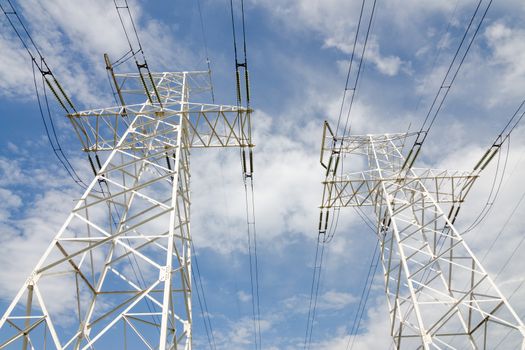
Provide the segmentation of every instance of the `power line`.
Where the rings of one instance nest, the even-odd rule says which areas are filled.
[[[210,349],[217,349],[216,344],[209,312],[205,293],[204,288],[201,277],[201,274],[198,262],[198,257],[196,253],[195,242],[191,246],[193,253],[193,260],[194,258],[197,274],[197,279],[195,276],[194,269],[192,269],[192,276],[197,287],[197,293],[198,301],[202,316],[209,345],[210,345]],[[202,302],[201,299],[201,293],[202,295]]]
[[[488,199],[477,217],[463,233],[463,235],[471,231],[475,228],[489,215],[498,196],[504,179],[510,151],[510,137],[512,133],[519,124],[525,114],[525,101],[524,99],[502,130],[498,135],[493,143],[477,163],[472,172],[473,180],[465,184],[461,190],[463,200],[472,187],[474,182],[491,161],[498,153],[498,160],[494,177]],[[516,212],[521,203],[525,197],[525,192],[524,192],[509,216],[496,236],[491,243],[480,261],[484,262],[489,253],[501,237],[505,229]],[[505,159],[499,182],[494,193],[500,167],[501,155],[500,150],[504,142],[507,142],[507,147]],[[525,239],[522,239],[515,248],[513,252],[508,258],[495,277],[494,282],[506,267]],[[442,238],[446,235],[441,235],[436,243],[439,247],[438,251],[440,251],[445,242]],[[453,224],[458,214],[461,203],[459,203],[451,220]],[[512,296],[521,287],[522,283],[513,293]],[[453,213],[454,205],[449,213]],[[500,345],[505,339],[506,337],[501,340]],[[450,231],[450,226],[446,228]]]
[[[357,44],[362,21],[365,4],[365,0],[362,0],[360,11],[359,15],[358,24],[356,31],[349,64],[343,95],[338,118],[335,135],[337,137],[340,125],[344,107],[345,102],[347,93],[349,89],[348,88],[351,73]],[[351,91],[353,92],[356,90],[352,89]]]
[[[340,174],[343,174],[343,162],[341,155],[345,137],[349,130],[350,119],[352,107],[355,99],[357,88],[361,74],[367,45],[370,34],[376,8],[376,0],[374,0],[369,11],[369,16],[358,63],[355,61],[357,56],[356,52],[364,19],[366,0],[362,0],[356,31],[355,35],[342,99],[335,133],[332,146],[332,151],[326,173],[326,181],[330,176],[335,177],[338,172],[338,165],[341,159]],[[329,215],[330,211],[326,209],[324,219],[326,224],[322,228],[323,212],[321,211],[320,217],[318,238],[310,296],[310,301],[304,345],[305,349],[309,348],[311,344],[316,312],[317,301],[318,297],[324,250],[324,245],[332,240],[338,227],[340,212],[339,208],[334,208],[329,227],[328,226]],[[375,233],[375,230],[370,225],[370,220],[361,208],[357,208],[356,212],[367,226]],[[351,94],[346,113],[346,118],[342,132],[342,136],[339,138],[339,131],[341,126],[347,95],[350,90]],[[319,244],[323,244],[321,251],[319,266],[317,265],[318,261]],[[353,74],[353,68],[357,63],[357,72]],[[332,170],[330,164],[335,164]],[[319,241],[322,235],[322,242]],[[336,161],[332,161],[334,157]]]
[[[376,8],[376,0],[374,0],[370,10],[366,31],[364,37],[356,73],[353,73],[352,67],[355,67],[356,51],[364,18],[364,13],[366,5],[366,0],[362,0],[356,32],[355,36],[348,70],[340,109],[335,133],[332,146],[332,152],[330,156],[330,161],[326,173],[326,181],[330,176],[334,176],[339,172],[342,176],[344,167],[344,161],[341,157],[342,150],[344,143],[344,139],[349,131],[351,111],[355,99],[357,88],[363,67],[364,58]],[[332,220],[327,235],[327,240],[330,241],[335,234],[339,220],[340,211],[333,210]],[[347,108],[345,121],[341,137],[338,137],[348,91],[351,91],[350,101]],[[363,218],[367,216],[358,207],[357,211],[361,211],[358,215]],[[329,210],[325,211],[325,222],[327,222]],[[329,165],[334,164],[333,170]],[[340,162],[341,166],[337,169]],[[322,212],[321,214],[321,222],[322,220]],[[336,144],[339,142],[338,147]],[[335,161],[331,161],[335,158]]]
[[[148,99],[152,104],[157,103],[162,107],[162,103],[161,98],[148,65],[133,17],[127,0],[113,0],[116,10],[128,44],[130,49],[123,57],[129,56],[125,60],[129,59],[133,57],[139,73],[140,79]],[[130,34],[130,30],[127,27],[122,14],[121,11],[126,13],[133,33],[134,34]],[[139,63],[137,56],[140,52],[142,59],[142,63]],[[153,99],[153,95],[156,99],[156,103]]]
[[[109,71],[113,75],[114,83],[120,98],[122,107],[124,107],[123,115],[126,114],[125,104],[123,100],[113,74],[113,69],[118,66],[133,58],[139,73],[139,76],[145,92],[150,103],[155,103],[152,96],[155,96],[158,104],[162,109],[162,103],[161,98],[147,62],[134,20],[127,0],[120,1],[120,5],[116,2],[120,0],[113,0],[114,4],[130,50],[112,64],[109,59],[105,54],[106,68],[108,72],[108,80],[109,78]],[[136,42],[132,44],[132,36],[129,32],[129,28],[127,28],[121,11],[124,11],[127,15]],[[133,256],[143,282],[145,284],[144,278],[135,256]],[[142,57],[142,63],[139,63],[137,56],[140,53]],[[148,299],[146,299],[147,306],[151,313],[151,310]],[[144,77],[143,69],[147,73]],[[113,87],[110,79],[110,84],[113,91]],[[169,157],[168,159],[168,167],[169,165]],[[157,319],[157,323],[160,324],[160,323]],[[113,96],[115,97],[114,91]]]
[[[259,280],[259,272],[257,246],[257,238],[255,212],[254,187],[252,178],[250,178],[250,188],[248,191],[246,177],[244,180],[246,215],[247,233],[249,260],[252,308],[254,327],[254,337],[256,349],[261,348],[261,344],[260,305]]]
[[[309,307],[304,343],[303,349],[309,349],[312,341],[312,337],[315,317],[318,297],[321,277],[325,245],[325,232],[319,232],[318,234],[316,248],[311,288],[310,292]],[[321,250],[319,249],[321,246]]]
[[[508,265],[521,246],[525,240],[525,235],[523,235],[518,243],[514,248],[512,252],[507,258],[496,274],[494,278],[494,281],[496,281],[500,275]],[[524,192],[517,203],[506,222],[505,227],[515,214],[522,202],[525,197],[525,192]]]
[[[468,43],[465,51],[461,57],[456,68],[454,70],[454,65],[455,65],[466,38],[483,1],[484,0],[480,0],[470,21],[451,62],[444,77],[439,90],[426,116],[420,131],[421,133],[425,128],[426,123],[430,120],[430,122],[424,135],[426,135],[432,126],[445,100],[452,85],[455,80],[477,34],[492,2],[492,0],[490,0],[480,21],[476,28],[474,33]],[[443,90],[447,91],[442,95],[438,94]],[[447,82],[451,74],[452,78]],[[437,106],[435,110],[433,108]]]
[[[34,64],[38,69],[44,78],[45,82],[67,114],[70,114],[77,111],[76,110],[70,98],[66,93],[47,64],[43,56],[34,41],[27,28],[16,10],[10,0],[7,1],[11,10],[4,8],[0,3],[0,7],[14,31]],[[28,42],[24,39],[24,35],[27,38]],[[16,22],[21,29],[19,31]],[[14,16],[15,21],[11,20]]]
[[[46,90],[46,85],[50,90],[66,113],[70,114],[77,111],[72,101],[56,78],[51,69],[48,65],[19,14],[10,0],[6,0],[10,8],[5,7],[0,4],[0,8],[6,17],[9,23],[31,60],[34,87],[40,114],[44,127],[47,138],[56,157],[71,179],[84,190],[89,186],[80,178],[63,150],[58,137],[50,108]],[[38,85],[36,81],[36,75],[35,66],[42,76],[42,98],[40,95]],[[42,99],[44,100],[47,117],[47,122],[44,114],[44,109],[42,105]],[[91,156],[88,156],[92,165]],[[87,147],[87,145],[82,146]]]
[[[77,111],[71,99],[67,94],[48,65],[26,26],[10,0],[7,0],[10,9],[4,8],[0,3],[0,8],[4,13],[16,35],[31,59],[32,63],[32,70],[36,96],[39,107],[40,114],[44,124],[46,135],[55,155],[68,174],[73,180],[77,184],[83,189],[87,189],[88,185],[80,178],[62,148],[58,137],[49,104],[49,100],[47,96],[47,88],[49,88],[59,104],[68,115]],[[49,124],[45,120],[40,94],[36,82],[35,67],[38,69],[42,77],[42,83],[43,99],[45,103]],[[95,176],[97,172],[92,157],[88,153],[88,159]],[[100,169],[101,166],[97,152],[94,152],[97,164]],[[82,146],[86,149],[90,147],[81,139]]]
[[[336,229],[338,219],[339,221],[339,216],[332,216],[330,227],[335,227],[332,229],[319,231],[318,234],[313,269],[312,281],[309,300],[309,306],[304,344],[304,349],[309,349],[311,345],[314,325],[316,314],[317,302],[320,289],[320,284],[324,259],[324,255],[325,245],[331,242],[333,235],[331,237],[327,237],[327,232],[334,232]],[[356,211],[366,225],[371,229],[374,234],[376,233],[367,221],[367,220],[371,220],[367,217],[363,217],[364,213]],[[319,254],[319,248],[321,245],[321,250]],[[334,208],[338,210],[340,208]]]
[[[434,55],[434,59],[431,67],[430,72],[433,72],[439,57],[440,57],[442,50],[445,45],[440,45],[441,42],[446,39],[446,38],[450,31],[450,29],[454,20],[455,20],[457,8],[458,8],[459,0],[457,0],[453,10],[452,13],[450,20],[448,22],[446,30],[445,30],[441,36],[441,38],[438,42],[438,48],[436,54]],[[415,112],[419,111],[419,107],[423,98],[422,94],[418,100],[415,108]]]
[[[498,159],[496,172],[494,177],[489,195],[482,209],[475,219],[463,233],[463,235],[471,231],[476,227],[488,216],[492,209],[495,201],[499,195],[506,170],[510,149],[510,137],[525,115],[525,100],[523,100],[502,130],[498,135],[495,140],[478,162],[471,173],[473,177],[471,181],[466,183],[460,190],[460,197],[464,200],[472,187],[475,181],[492,160],[498,153]],[[494,192],[498,176],[501,153],[499,152],[504,142],[508,142],[504,165],[496,191]],[[448,216],[452,223],[454,223],[461,208],[461,202],[452,205]],[[441,235],[436,244],[440,250],[445,242],[444,237],[447,235]]]
[[[442,107],[455,80],[478,33],[492,3],[492,0],[490,0],[486,6],[484,11],[480,11],[483,0],[479,0],[477,5],[463,36],[439,88],[429,109],[426,115],[417,137],[402,167],[402,170],[411,168],[420,153],[421,148],[429,133]],[[474,26],[475,18],[482,12],[481,18],[478,23]],[[472,34],[471,28],[474,28]]]
[[[347,344],[346,349],[353,349],[354,343],[358,332],[360,327],[361,321],[363,317],[369,297],[371,289],[372,284],[376,274],[379,263],[380,256],[381,256],[379,248],[379,240],[377,240],[375,245],[374,252],[371,258],[369,267],[364,287],[361,294],[360,299],[351,328],[349,332],[350,337]]]
[[[211,93],[212,103],[215,103],[214,89],[213,85],[212,76],[211,64],[209,56],[208,47],[206,36],[206,34],[201,6],[201,1],[197,0],[197,5],[198,9],[202,35],[203,43],[206,57],[206,61],[208,70],[208,74],[210,82]]]
[[[250,105],[250,91],[248,67],[247,55],[246,32],[245,17],[244,4],[244,0],[240,0],[241,7],[242,33],[243,55],[243,60],[240,62],[238,51],[234,9],[233,0],[230,0],[231,25],[232,27],[233,42],[235,66],[236,92],[238,105],[242,105],[243,97],[248,108]],[[241,69],[244,69],[244,84],[241,80]],[[244,85],[244,97],[242,93],[242,87]]]
[[[255,207],[254,182],[253,175],[253,154],[250,134],[246,135],[244,129],[244,123],[250,123],[249,117],[251,112],[250,105],[250,91],[247,54],[246,23],[244,0],[240,0],[241,23],[242,33],[242,62],[239,58],[239,52],[237,44],[237,36],[235,22],[235,13],[233,0],[229,0],[230,8],[232,35],[234,54],[237,106],[245,105],[247,120],[244,120],[240,113],[238,127],[244,143],[239,150],[239,154],[241,162],[245,198],[247,233],[250,276],[250,281],[252,309],[252,316],[254,335],[254,345],[256,350],[262,347],[260,303],[259,268],[258,258]],[[244,70],[244,81],[241,80],[241,71]],[[248,147],[248,155],[246,152],[246,147]],[[242,88],[244,85],[244,95]]]
[[[502,236],[503,233],[512,219],[516,213],[521,204],[525,198],[525,192],[523,192],[518,201],[504,223],[497,235],[493,240],[485,252],[480,262],[484,262],[488,255],[490,253],[497,242]],[[500,268],[494,277],[493,281],[495,282],[508,265],[521,246],[525,240],[525,236],[523,236],[515,247],[512,253],[508,257],[504,264]],[[525,283],[525,279],[523,279],[517,287],[513,291],[506,300],[510,300],[522,287]],[[506,339],[510,334],[512,330],[510,330],[500,341],[494,348],[498,348]]]
[[[64,152],[59,141],[51,114],[48,99],[46,94],[44,81],[42,82],[43,96],[49,121],[47,123],[44,113],[41,98],[36,79],[35,65],[32,62],[32,70],[34,86],[40,114],[48,141],[52,149],[55,156],[66,171],[69,177],[78,185],[85,190],[88,186],[78,175]]]
[[[481,259],[481,262],[483,262],[491,251],[492,251],[492,249],[500,238],[508,225],[514,216],[517,210],[525,197],[525,192],[524,192],[516,204],[513,209],[496,236],[489,246]],[[510,260],[510,256],[509,258],[508,262]]]
[[[511,134],[519,124],[525,115],[525,98],[520,104],[517,109],[502,130],[498,135],[493,143],[478,162],[474,168],[472,173],[479,173],[485,169],[490,162],[499,151],[502,145],[509,139]]]
[[[367,45],[374,17],[376,6],[376,0],[373,1],[373,2],[371,11],[366,31],[364,42],[362,46],[362,50],[360,56],[358,68],[352,87],[349,90],[348,83],[348,79],[351,73],[351,63],[350,65],[347,77],[347,81],[345,85],[345,95],[348,90],[352,91],[350,104],[348,108],[345,124],[341,141],[341,147],[342,149],[344,139],[346,135],[349,131],[350,116],[357,88],[361,74],[362,68],[363,63]],[[358,30],[360,26],[362,17],[362,11],[366,1],[363,0],[360,16]],[[352,54],[352,61],[354,57],[355,42],[354,47]],[[357,41],[358,32],[356,32],[356,39]],[[338,130],[336,130],[336,138],[337,136]]]
[[[462,235],[465,235],[473,230],[490,214],[499,195],[503,181],[504,180],[510,151],[510,137],[507,144],[507,148],[505,158],[501,172],[500,173],[501,152],[498,153],[498,158],[496,166],[496,170],[494,176],[489,194],[485,203],[481,210],[477,216],[471,224],[463,231]]]
[[[465,184],[461,190],[461,196],[465,197],[472,187],[475,181],[497,155],[498,159],[495,173],[490,192],[485,204],[478,215],[472,223],[464,230],[463,234],[470,232],[482,222],[488,215],[491,211],[495,202],[499,195],[506,171],[507,164],[510,151],[510,136],[520,123],[525,115],[525,98],[513,114],[504,127],[487,150],[476,164],[471,173],[473,179]],[[500,175],[501,148],[506,141],[507,143],[507,149],[502,171]],[[460,208],[458,203],[455,216],[456,216]],[[499,183],[495,186],[498,178],[499,176]]]
[[[433,101],[428,111],[418,134],[402,166],[401,171],[405,169],[410,169],[419,155],[421,148],[442,107],[455,80],[478,33],[492,3],[492,0],[488,2],[474,31],[470,38],[466,41],[478,13],[484,0],[479,0],[452,60]],[[456,219],[462,203],[458,203],[452,206],[448,216],[453,224]],[[467,183],[461,190],[463,198],[467,195],[475,180]],[[436,245],[440,245],[440,250],[445,241],[444,235],[440,236]],[[480,160],[474,169],[473,174],[481,162]],[[430,120],[429,125],[425,129],[426,123]],[[468,42],[465,49],[464,47],[465,42]],[[480,167],[480,171],[484,169],[484,167]],[[464,50],[463,55],[459,54]],[[483,160],[487,154],[484,155]]]
[[[492,3],[492,0],[489,1],[469,41],[465,49],[464,44],[482,4],[483,0],[479,0],[477,5],[453,58],[444,77],[440,87],[429,109],[416,139],[406,158],[401,170],[410,169],[414,163],[420,151],[421,147],[437,117],[446,98],[472,45],[473,42],[478,33],[481,26]],[[459,212],[461,203],[455,203],[451,208],[448,216],[453,224]],[[463,199],[467,194],[475,180],[475,176],[473,181],[467,183],[461,190]],[[445,235],[441,235],[435,245],[440,246],[439,251],[445,242]],[[430,119],[430,122],[425,131],[425,126]],[[428,279],[430,275],[422,278]],[[423,135],[422,139],[420,141],[420,135]],[[463,55],[460,54],[463,48]],[[451,230],[448,226],[445,229]],[[510,121],[504,129],[505,131]]]

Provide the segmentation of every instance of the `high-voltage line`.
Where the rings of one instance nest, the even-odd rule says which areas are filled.
[[[507,123],[474,167],[472,171],[473,175],[479,175],[488,165],[492,161],[497,154],[498,156],[498,164],[491,190],[487,200],[484,206],[472,224],[464,230],[464,234],[471,231],[483,221],[485,217],[489,214],[498,195],[503,181],[509,153],[510,147],[510,136],[522,120],[525,115],[525,100],[523,100]],[[507,143],[507,151],[502,172],[501,172],[499,184],[496,189],[496,183],[498,175],[501,152],[501,148],[506,141]]]
[[[209,54],[205,28],[204,23],[203,15],[201,5],[201,1],[197,0],[197,6],[199,14],[199,17],[201,28],[203,43],[206,59],[207,68],[209,73],[209,77],[211,89],[210,94],[211,92],[212,103],[215,103],[215,97],[212,76],[211,63]]]
[[[310,293],[309,304],[307,319],[307,325],[306,329],[303,349],[309,349],[311,345],[312,339],[313,329],[313,325],[315,318],[316,314],[317,302],[319,293],[323,262],[325,246],[324,242],[326,234],[325,232],[319,232],[317,238],[316,250],[315,255],[312,280]]]
[[[194,270],[192,270],[192,276],[194,281],[197,286],[197,294],[199,306],[201,313],[209,345],[211,350],[216,350],[216,345],[215,338],[212,325],[209,311],[206,298],[199,265],[198,261],[198,257],[196,253],[195,243],[193,243],[192,248],[195,265],[197,273],[197,277],[196,279]],[[200,299],[202,294],[202,300]]]
[[[352,326],[349,331],[349,337],[346,348],[348,350],[353,348],[357,334],[359,330],[362,318],[367,305],[370,294],[371,289],[376,273],[379,263],[380,258],[379,249],[379,242],[377,242],[373,252],[369,266],[364,286],[361,294],[360,299],[352,324]]]
[[[243,182],[245,195],[245,207],[249,262],[250,278],[250,287],[252,310],[252,317],[255,349],[261,349],[262,345],[259,282],[259,267],[257,249],[257,238],[255,212],[254,180],[253,173],[253,152],[251,147],[246,154],[246,148],[240,148],[239,151],[242,169]],[[242,41],[242,56],[239,54],[235,15],[235,8],[233,0],[229,0],[231,20],[232,36],[234,53],[235,75],[235,88],[238,106],[244,105],[249,109],[251,102],[248,63],[247,55],[246,22],[245,15],[244,0],[240,0],[241,27]]]
[[[19,14],[10,0],[5,4],[0,3],[0,8],[4,14],[20,42],[30,58],[32,63],[32,70],[35,93],[39,108],[40,115],[43,123],[46,135],[55,156],[70,178],[83,189],[87,188],[87,184],[81,179],[65,153],[60,143],[51,113],[45,87],[47,86],[66,113],[77,111],[71,99],[66,93],[47,63]],[[36,82],[35,66],[42,76],[42,96],[40,95],[38,86]]]
[[[376,0],[373,1],[371,6],[366,7],[366,0],[362,0],[353,44],[340,108],[333,141],[334,151],[330,159],[330,163],[334,162],[334,168],[330,170],[327,166],[326,178],[333,175],[330,171],[334,173],[343,171],[343,161],[339,168],[340,152],[336,147],[342,147],[342,140],[349,131],[351,113],[363,65],[368,39],[370,34],[376,8]],[[304,342],[304,349],[309,349],[311,344],[316,314],[317,302],[320,286],[320,282],[322,271],[324,249],[324,244],[329,243],[334,236],[338,225],[340,212],[339,208],[333,208],[330,224],[328,224],[330,211],[325,211],[325,220],[323,225],[323,212],[320,216],[313,271],[309,302],[309,307]],[[368,225],[365,214],[361,211],[361,208],[356,208],[356,212],[363,220]],[[361,44],[361,52],[357,54],[358,44]],[[363,34],[361,29],[362,25],[366,25],[366,29]],[[344,114],[346,114],[344,126],[342,122]],[[320,245],[323,245],[321,248],[321,254],[318,254]],[[350,98],[346,97],[350,92]]]
[[[429,109],[426,115],[417,137],[414,141],[413,145],[409,152],[403,165],[403,170],[412,166],[420,153],[421,148],[438,116],[451,88],[454,83],[472,45],[492,4],[492,0],[487,1],[479,0],[467,27],[439,88]]]
[[[55,156],[66,172],[71,179],[82,188],[85,190],[87,186],[79,176],[66,155],[63,150],[60,142],[58,138],[56,130],[51,113],[47,96],[45,92],[45,87],[44,78],[42,78],[42,86],[43,96],[40,95],[39,88],[37,84],[35,68],[34,62],[32,62],[32,69],[34,88],[40,114],[48,141],[52,149]],[[46,107],[45,109],[47,113],[47,122],[44,110],[42,99],[43,99]]]
[[[155,84],[145,56],[142,44],[140,40],[136,26],[127,0],[113,0],[116,10],[128,44],[130,49],[129,52],[132,58],[133,57],[140,76],[140,79],[150,103],[154,103],[153,98],[155,96],[155,103],[158,103],[162,108],[162,102],[160,98],[159,92]],[[137,57],[140,53],[142,60],[140,63]]]

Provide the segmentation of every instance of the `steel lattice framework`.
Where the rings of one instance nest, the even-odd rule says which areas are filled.
[[[333,208],[353,206],[362,211],[366,206],[372,209],[376,219],[376,233],[380,243],[386,293],[391,323],[390,332],[398,349],[494,349],[501,345],[506,349],[525,349],[525,329],[521,320],[472,252],[453,224],[457,210],[477,176],[465,172],[442,170],[409,168],[404,170],[405,158],[402,152],[405,140],[418,134],[394,134],[351,136],[336,140],[327,123],[325,125],[321,157],[321,163],[327,169],[324,184],[320,230],[327,230],[329,212]]]
[[[109,349],[113,347],[129,349],[192,349],[192,338],[190,201],[190,149],[213,147],[251,147],[250,110],[241,107],[191,103],[189,97],[208,90],[207,72],[182,72],[178,73],[154,73],[145,79],[141,74],[113,74],[121,103],[127,96],[131,100],[134,94],[147,97],[147,102],[81,112],[68,115],[86,151],[106,151],[107,157],[100,165],[95,177],[0,320],[0,348],[45,349]]]

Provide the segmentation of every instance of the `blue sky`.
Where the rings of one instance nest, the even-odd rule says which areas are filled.
[[[302,347],[305,331],[323,173],[318,162],[323,120],[336,121],[360,2],[344,0],[246,0],[248,54],[254,115],[256,207],[261,297],[262,349],[294,349]],[[3,17],[0,23],[0,112],[3,117],[0,139],[0,314],[21,284],[81,193],[55,160],[44,134],[32,85],[31,64]],[[354,133],[405,132],[410,123],[415,130],[422,122],[476,3],[472,1],[391,0],[379,1],[352,117]],[[525,96],[525,6],[522,1],[495,1],[423,150],[418,166],[470,170]],[[218,349],[252,349],[250,285],[247,264],[243,190],[237,152],[225,150],[197,150],[192,153],[192,229]],[[21,0],[15,2],[58,79],[81,109],[112,105],[103,59],[105,51],[115,58],[126,52],[126,44],[111,1]],[[313,339],[314,349],[346,349],[350,327],[375,243],[374,238],[351,210],[346,210],[334,240],[327,247]],[[151,70],[158,71],[206,69],[198,10],[195,1],[130,1]],[[217,103],[235,104],[233,55],[228,0],[201,0]],[[525,190],[524,129],[520,126],[512,137],[506,176],[491,216],[464,239],[482,257]],[[520,206],[483,264],[495,276],[517,246],[518,250],[496,279],[506,296],[523,280],[525,246],[518,245],[524,233],[518,222],[525,208]],[[382,276],[378,273],[356,343],[357,350],[389,347],[387,310],[382,292]],[[91,172],[68,122],[55,105],[54,115],[62,144],[84,179],[89,180]],[[487,170],[467,202],[457,225],[461,228],[472,222],[487,197],[495,167]],[[207,347],[198,307],[195,302],[195,348]],[[525,288],[510,299],[520,315],[525,316]]]

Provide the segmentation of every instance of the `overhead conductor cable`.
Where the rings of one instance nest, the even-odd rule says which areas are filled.
[[[248,247],[252,309],[252,316],[254,336],[254,346],[256,350],[262,348],[261,322],[260,307],[259,278],[259,272],[257,248],[257,240],[255,210],[254,181],[253,176],[253,154],[251,140],[251,134],[245,134],[246,122],[249,130],[251,130],[250,123],[251,104],[247,56],[246,31],[245,9],[243,0],[240,1],[240,5],[242,26],[243,50],[243,61],[241,62],[239,58],[236,34],[235,18],[233,0],[230,0],[230,8],[233,42],[235,65],[235,78],[237,102],[237,106],[239,109],[239,121],[238,125],[242,144],[240,150],[240,154],[245,197],[246,216]],[[241,107],[244,103],[246,107],[245,112],[241,111]],[[244,69],[244,79],[241,79],[241,70]],[[240,113],[247,113],[245,119]],[[246,148],[248,148],[248,156],[246,153]],[[242,90],[244,86],[244,95]]]

